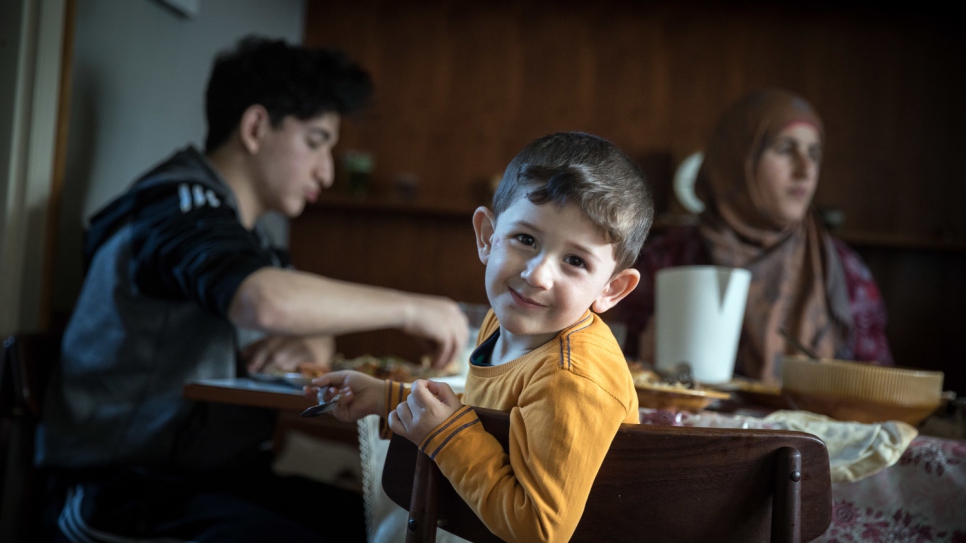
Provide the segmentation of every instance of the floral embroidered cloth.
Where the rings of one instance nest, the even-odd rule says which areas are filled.
[[[832,482],[833,504],[832,522],[825,534],[815,541],[827,543],[930,543],[935,542],[966,543],[966,441],[943,439],[920,435],[912,440],[892,466],[854,482]],[[649,424],[711,427],[783,429],[785,425],[778,417],[761,419],[756,417],[708,412],[697,414],[641,409],[642,423]]]

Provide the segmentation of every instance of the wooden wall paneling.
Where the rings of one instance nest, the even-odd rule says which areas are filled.
[[[887,248],[860,247],[859,252],[870,268],[880,288],[889,313],[886,333],[897,365],[944,371],[944,389],[957,391],[961,395],[966,395],[966,366],[961,345],[957,338],[962,337],[966,322],[966,252],[950,253],[939,251],[905,250],[899,251]]]
[[[392,181],[401,173],[415,174],[421,182],[417,204],[469,211],[481,203],[484,180],[501,173],[512,156],[534,137],[556,130],[586,130],[610,138],[640,163],[654,186],[660,209],[666,209],[674,167],[688,154],[700,149],[721,112],[740,95],[764,87],[784,87],[802,94],[814,104],[826,124],[826,151],[815,203],[843,209],[846,219],[840,235],[847,240],[874,240],[880,245],[859,247],[869,252],[892,315],[889,333],[900,364],[909,364],[919,344],[941,345],[938,329],[920,326],[925,315],[948,309],[947,300],[961,300],[964,287],[950,277],[963,252],[909,251],[917,246],[966,247],[966,187],[956,158],[966,146],[966,103],[959,97],[966,85],[964,20],[942,2],[873,5],[859,2],[817,3],[807,7],[788,3],[600,0],[594,3],[540,0],[480,3],[439,0],[359,0],[349,3],[310,1],[307,12],[306,43],[342,48],[371,72],[377,86],[373,106],[355,122],[345,123],[339,149],[367,149],[376,157],[373,198],[392,197]],[[332,272],[353,280],[410,285],[413,289],[459,297],[481,296],[482,270],[473,254],[430,262],[412,255],[428,249],[440,253],[464,243],[438,219],[392,214],[382,222],[370,212],[342,210],[325,227],[355,241],[339,265],[295,253],[308,269]],[[308,216],[293,223],[293,239],[320,225]],[[415,244],[410,253],[367,239],[378,231],[401,246]],[[399,271],[423,260],[424,272]],[[941,352],[928,363],[953,364]],[[929,289],[941,284],[948,290],[944,295]],[[929,296],[910,297],[921,286]],[[408,276],[384,277],[388,270]]]
[[[445,296],[458,301],[485,303],[484,268],[478,260],[470,214],[419,214],[404,210],[395,212],[382,210],[371,211],[355,208],[342,209],[317,205],[309,207],[303,215],[292,222],[290,246],[295,267],[329,277],[405,291]],[[417,362],[426,351],[426,345],[397,331],[374,331],[337,337],[337,350],[350,358],[368,353],[379,356],[393,354]]]
[[[948,200],[934,194],[960,190],[948,152],[966,142],[962,134],[951,130],[950,122],[960,122],[964,118],[951,107],[958,101],[951,94],[964,83],[961,69],[955,68],[964,50],[963,43],[937,31],[938,22],[907,27],[898,20],[874,21],[851,19],[829,23],[825,37],[814,44],[818,49],[812,70],[814,91],[808,93],[827,125],[826,157],[816,201],[841,208],[846,212],[845,233],[879,233],[935,239],[938,224],[957,215],[949,210]],[[835,84],[824,91],[816,90],[822,82]]]
[[[660,152],[670,155],[674,164],[701,146],[718,114],[735,98],[756,88],[782,86],[804,94],[814,103],[826,122],[829,145],[816,202],[846,211],[845,232],[889,234],[932,240],[938,236],[966,242],[966,227],[946,195],[966,196],[947,157],[966,144],[963,107],[955,104],[965,78],[959,66],[966,48],[959,28],[925,8],[877,9],[859,5],[820,4],[808,10],[789,5],[652,2],[646,6],[620,1],[552,4],[538,0],[478,5],[456,2],[388,2],[365,0],[349,5],[310,2],[306,42],[343,47],[372,71],[377,85],[376,105],[359,126],[347,126],[343,148],[364,147],[376,154],[376,189],[387,194],[396,175],[409,172],[420,178],[422,195],[426,200],[477,203],[475,184],[502,171],[507,160],[529,140],[548,131],[575,129],[592,131],[611,138],[634,157]],[[921,177],[930,180],[922,187],[914,185]]]

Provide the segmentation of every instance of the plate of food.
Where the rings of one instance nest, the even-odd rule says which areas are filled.
[[[332,370],[355,370],[380,379],[385,379],[400,382],[411,382],[417,379],[425,379],[445,376],[451,374],[441,370],[435,369],[430,366],[429,357],[426,357],[418,364],[397,356],[388,356],[378,357],[370,355],[364,355],[350,359],[346,359],[340,355],[336,355],[332,362]]]
[[[666,382],[655,372],[647,370],[632,373],[640,407],[659,409],[691,412],[696,413],[701,411],[716,401],[730,399],[730,393],[718,391],[695,384],[687,384],[679,382]]]
[[[370,355],[364,355],[349,359],[337,354],[331,362],[331,370],[313,363],[306,363],[298,366],[297,371],[293,372],[277,369],[271,369],[261,372],[250,374],[251,378],[258,381],[279,384],[286,384],[300,389],[311,384],[311,380],[330,371],[347,370],[355,370],[377,378],[403,382],[410,382],[419,379],[443,377],[449,374],[441,370],[437,370],[430,367],[428,358],[420,364],[413,363],[401,357],[389,356],[378,357]]]
[[[287,385],[300,389],[311,384],[311,379],[318,375],[311,373],[303,373],[301,370],[297,372],[288,372],[281,370],[275,371],[269,370],[269,371],[250,373],[249,376],[253,380],[266,383]]]

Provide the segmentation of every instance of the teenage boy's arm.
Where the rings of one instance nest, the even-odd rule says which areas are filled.
[[[433,341],[438,347],[433,366],[440,367],[447,365],[467,343],[468,329],[466,318],[453,301],[439,297],[406,293],[394,290],[346,282],[294,270],[274,268],[262,268],[246,277],[235,292],[228,310],[228,318],[238,326],[289,335],[338,334],[388,328],[395,328]]]
[[[454,302],[442,298],[411,294],[328,279],[315,275],[277,267],[270,252],[263,249],[255,236],[241,225],[234,210],[224,205],[201,205],[182,210],[178,185],[170,183],[138,193],[140,205],[134,215],[131,238],[133,279],[143,293],[160,298],[190,300],[216,315],[224,316],[237,325],[283,335],[335,334],[384,328],[397,328],[435,342],[438,347],[434,366],[447,365],[465,344],[468,334],[466,319]]]

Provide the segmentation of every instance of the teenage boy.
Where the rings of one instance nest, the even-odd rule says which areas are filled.
[[[37,463],[53,471],[69,496],[56,521],[61,537],[74,541],[352,541],[365,540],[361,497],[300,479],[280,478],[271,473],[264,445],[272,438],[274,415],[268,411],[185,401],[181,390],[187,379],[235,377],[240,369],[238,327],[284,337],[261,345],[248,362],[251,371],[268,361],[292,367],[298,360],[266,354],[265,350],[307,353],[285,347],[313,341],[314,336],[395,327],[437,343],[436,364],[447,364],[468,339],[466,321],[453,301],[332,280],[288,268],[284,256],[270,248],[255,222],[269,210],[294,218],[333,181],[332,149],[338,139],[341,116],[359,109],[371,92],[370,76],[338,52],[310,50],[269,39],[247,38],[215,61],[206,92],[207,139],[204,153],[190,146],[155,167],[93,218],[85,239],[87,274],[74,314],[64,334],[61,366],[53,381],[37,443]]]
[[[391,430],[412,440],[437,463],[444,475],[494,534],[509,542],[568,541],[576,528],[600,465],[620,424],[639,422],[637,395],[623,354],[606,324],[596,315],[611,308],[636,287],[640,275],[632,267],[652,221],[653,207],[643,177],[632,161],[609,142],[585,133],[554,134],[533,142],[511,161],[497,190],[492,209],[478,208],[473,219],[480,259],[486,266],[486,290],[492,309],[481,329],[462,400],[446,385],[420,379],[409,388],[353,372],[334,372],[313,380],[314,387],[326,388],[326,396],[342,393],[334,415],[345,421],[371,414],[381,414]],[[469,405],[510,412],[509,454],[482,426]]]

